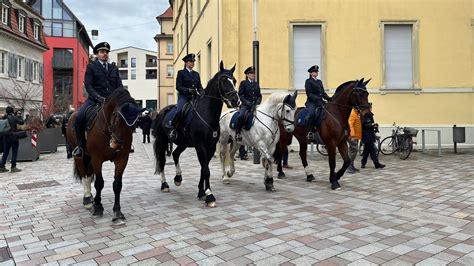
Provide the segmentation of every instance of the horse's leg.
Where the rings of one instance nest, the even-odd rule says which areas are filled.
[[[94,201],[91,190],[91,185],[93,177],[92,175],[90,176],[86,176],[82,178],[82,182],[84,190],[83,203],[84,207],[87,209],[88,209],[92,208]]]
[[[104,186],[104,180],[102,174],[102,166],[103,162],[96,159],[97,160],[92,160],[92,165],[95,176],[95,180],[94,185],[96,191],[96,195],[94,201],[94,207],[93,216],[100,217],[103,215],[104,208],[103,207],[101,203],[101,192]]]
[[[344,141],[343,142],[339,144],[338,149],[344,162],[342,167],[336,174],[336,179],[337,181],[342,177],[346,170],[349,166],[351,162],[351,161],[348,154],[348,148],[347,143],[348,142]]]
[[[115,225],[120,225],[125,224],[125,217],[121,211],[120,200],[120,195],[122,188],[122,177],[126,166],[128,161],[128,155],[124,155],[114,160],[115,168],[113,187],[115,198],[113,209],[114,215],[112,221],[113,221]]]
[[[208,166],[210,159],[209,157],[213,157],[207,147],[201,146],[196,146],[196,150],[199,162],[201,166],[201,172],[200,179],[198,187],[199,191],[198,194],[198,198],[202,198],[201,194],[204,192],[205,194],[205,201],[207,206],[212,208],[216,206],[216,200],[212,193],[210,186],[210,179],[209,181],[210,173],[209,166]]]
[[[266,190],[271,192],[275,191],[275,189],[273,183],[274,183],[273,176],[273,170],[272,166],[273,162],[272,163],[273,158],[271,154],[269,152],[264,142],[259,142],[259,150],[263,157],[262,160],[262,164],[265,170],[264,181],[264,183]]]
[[[226,142],[222,143],[221,141],[220,143],[220,152],[219,152],[221,164],[222,171],[222,175],[223,183],[225,184],[229,184],[230,182],[229,178],[226,174],[226,160],[229,159],[229,144]]]
[[[336,159],[335,161],[336,151],[336,147],[334,143],[327,143],[326,146],[328,153],[328,157],[330,172],[330,176],[329,180],[331,184],[331,189],[333,190],[340,189],[340,186],[337,180],[335,173]]]
[[[278,178],[281,179],[286,178],[286,176],[282,168],[282,159],[285,149],[286,143],[280,142],[278,142],[274,154],[274,161],[276,162],[277,166]]]
[[[302,135],[304,136],[297,136],[297,139],[299,143],[300,148],[299,155],[301,159],[305,172],[307,180],[307,182],[311,182],[315,180],[315,178],[311,172],[308,166],[307,157],[307,144],[306,134]]]
[[[229,158],[229,170],[227,173],[227,175],[229,178],[232,177],[235,172],[235,164],[234,160],[236,152],[238,151],[241,145],[234,142],[231,146],[231,151],[230,149],[228,160]]]
[[[164,170],[166,161],[166,153],[168,149],[169,145],[166,136],[162,135],[159,135],[155,141],[154,146],[154,150],[156,158],[157,156],[156,169],[156,173],[160,174],[161,182],[161,191],[164,192],[169,192],[169,185],[167,184]]]
[[[175,165],[176,171],[176,175],[174,179],[174,182],[176,186],[180,186],[182,181],[182,173],[179,162],[179,158],[181,154],[186,148],[185,146],[177,146],[177,147],[173,152],[172,154]]]

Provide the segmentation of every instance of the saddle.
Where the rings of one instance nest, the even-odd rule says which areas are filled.
[[[183,128],[191,122],[192,117],[194,113],[194,110],[192,105],[190,101],[184,105],[184,106],[180,116],[178,119],[182,123],[178,126]],[[167,111],[163,120],[165,122],[165,126],[166,128],[170,128],[172,127],[172,123],[177,112],[177,107],[178,106],[174,105]]]
[[[254,116],[253,112],[249,111],[248,111],[244,114],[243,119],[243,129],[248,130],[250,130],[254,123]],[[234,111],[234,113],[231,118],[229,126],[230,128],[235,130],[237,128],[239,120],[240,115],[240,111]]]
[[[87,131],[91,130],[96,120],[97,120],[98,114],[102,109],[102,106],[98,105],[90,105],[92,106],[88,106],[85,112],[84,118],[86,121],[86,131]]]
[[[300,126],[306,127],[310,127],[309,114],[307,108],[303,108],[298,114],[296,118],[296,124]],[[326,109],[325,109],[321,107],[317,107],[315,111],[314,122],[315,120],[314,126],[318,127],[320,126],[322,121],[326,116]]]

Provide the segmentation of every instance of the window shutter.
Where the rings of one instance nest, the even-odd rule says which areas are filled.
[[[42,83],[44,79],[44,64],[40,63],[39,64],[39,79],[40,83]]]
[[[15,53],[13,56],[13,62],[12,77],[15,78],[17,77],[18,67],[18,57]]]
[[[299,89],[304,89],[305,81],[308,77],[307,69],[311,66],[316,64],[321,66],[321,26],[317,25],[294,25],[293,30],[293,87]],[[322,73],[324,70],[320,69],[319,79],[322,79]]]
[[[13,53],[8,53],[8,75],[9,77],[13,77],[13,73],[14,61]]]
[[[386,88],[391,89],[410,89],[413,87],[412,58],[412,25],[385,25],[384,29],[385,63],[385,80]]]

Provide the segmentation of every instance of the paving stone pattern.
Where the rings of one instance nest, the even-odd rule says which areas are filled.
[[[395,156],[381,156],[381,161],[387,165],[386,169],[377,170],[370,164],[358,174],[346,174],[342,179],[342,191],[329,190],[327,159],[318,155],[308,163],[318,179],[312,183],[307,183],[297,153],[290,153],[290,163],[295,169],[286,169],[287,179],[275,179],[276,193],[266,192],[263,183],[263,168],[250,161],[236,161],[237,170],[229,185],[221,183],[220,161],[215,157],[210,163],[212,188],[217,200],[217,208],[210,209],[196,199],[200,169],[194,150],[189,149],[180,157],[184,183],[176,188],[172,180],[175,174],[174,165],[166,165],[167,178],[171,188],[170,193],[161,193],[159,176],[153,174],[155,169],[152,144],[141,144],[141,133],[135,133],[134,138],[135,153],[131,154],[124,176],[121,203],[128,224],[116,227],[111,223],[113,202],[113,163],[104,163],[105,187],[103,193],[104,217],[95,219],[82,205],[83,187],[72,178],[72,161],[66,159],[65,147],[60,147],[57,153],[43,154],[38,162],[19,162],[22,173],[0,173],[0,265],[72,264],[95,265],[131,264],[200,265],[226,264],[231,265],[309,265],[474,265],[474,150],[465,150],[459,155],[446,150],[442,157],[414,152],[406,162]]]

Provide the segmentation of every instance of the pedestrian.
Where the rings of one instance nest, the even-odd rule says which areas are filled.
[[[71,108],[68,112],[68,113],[63,116],[62,125],[61,127],[62,133],[66,141],[66,143],[67,159],[73,158],[72,157],[72,149],[70,146],[68,141],[67,140],[67,127],[69,120],[71,116],[74,112],[74,108]]]
[[[289,153],[288,146],[286,146],[284,150],[283,157],[283,163],[282,167],[284,168],[291,169],[294,167],[291,167],[288,163],[288,159]]]
[[[240,160],[248,160],[248,154],[246,148],[246,146],[245,145],[241,145],[239,149],[239,156]]]
[[[244,119],[249,111],[254,112],[257,105],[261,104],[262,97],[259,85],[255,80],[255,69],[252,65],[243,72],[246,76],[245,80],[241,81],[238,94],[242,103],[240,107],[240,113],[235,131],[236,133],[236,141],[242,141],[241,131],[245,123]]]
[[[180,123],[182,110],[185,104],[191,100],[194,96],[199,95],[203,93],[203,88],[201,83],[200,76],[198,72],[193,70],[195,63],[195,54],[191,53],[182,58],[185,64],[183,69],[178,71],[177,75],[176,84],[176,89],[178,93],[177,109],[170,126],[171,130],[168,134],[168,138],[171,140],[176,140],[177,136],[176,130]]]
[[[17,169],[16,165],[19,146],[19,141],[16,137],[14,133],[18,132],[17,125],[23,125],[24,123],[20,112],[20,115],[14,115],[14,108],[9,105],[6,109],[6,115],[2,118],[7,119],[9,124],[11,128],[10,132],[4,135],[3,140],[3,154],[2,159],[0,163],[0,173],[4,173],[9,171],[5,168],[7,160],[9,155],[10,149],[12,150],[11,167],[10,171],[13,173],[22,171],[18,167]]]
[[[359,171],[354,165],[354,162],[358,152],[359,142],[361,140],[362,136],[362,125],[360,117],[360,115],[357,110],[353,108],[350,115],[348,122],[349,122],[350,132],[348,143],[349,145],[349,155],[351,162],[350,166],[347,168],[348,172],[352,174]]]
[[[140,126],[142,130],[143,138],[143,143],[147,142],[150,143],[150,132],[152,121],[150,114],[148,110],[147,109],[144,113],[144,115],[140,120]]]
[[[305,82],[305,91],[307,96],[307,100],[305,104],[308,113],[306,117],[307,124],[309,128],[307,138],[310,141],[315,141],[316,139],[315,135],[317,130],[316,125],[319,116],[320,110],[324,103],[323,99],[330,102],[331,98],[326,93],[322,82],[320,79],[316,79],[319,73],[319,66],[313,64],[308,70],[309,74],[309,78]]]
[[[365,168],[369,154],[376,169],[381,169],[385,167],[385,165],[380,163],[377,154],[375,145],[374,145],[376,137],[375,133],[378,131],[378,124],[374,120],[374,115],[372,112],[372,106],[370,103],[370,111],[366,113],[362,121],[362,140],[364,144],[364,150],[362,156],[361,164],[361,168]]]
[[[86,125],[85,116],[85,112],[89,106],[104,104],[106,98],[114,91],[119,88],[123,88],[122,80],[121,80],[117,66],[113,62],[112,64],[108,63],[109,59],[110,45],[106,42],[102,42],[93,47],[93,53],[97,56],[97,60],[87,66],[85,74],[84,83],[85,88],[88,93],[88,98],[80,108],[78,111],[74,125],[74,128],[76,132],[77,146],[72,153],[75,158],[82,158],[86,147],[85,131]]]

